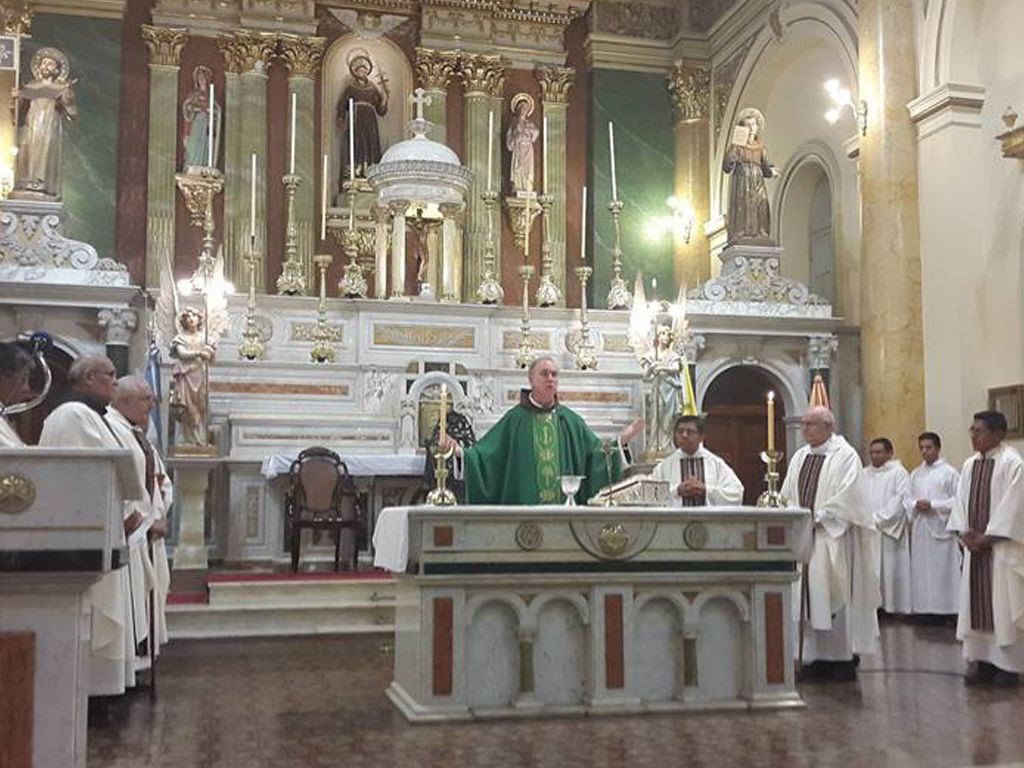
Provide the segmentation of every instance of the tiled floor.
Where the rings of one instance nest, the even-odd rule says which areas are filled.
[[[169,646],[160,662],[159,698],[154,705],[145,693],[132,694],[113,708],[107,721],[90,726],[88,768],[279,768],[444,766],[474,768],[629,766],[843,766],[926,766],[930,767],[1005,764],[1024,759],[1024,694],[1017,691],[966,689],[959,674],[961,662],[951,629],[888,623],[883,630],[885,669],[879,659],[865,658],[858,683],[804,685],[807,710],[776,713],[636,716],[416,726],[408,725],[382,694],[389,682],[392,656],[381,651],[382,636],[226,641],[182,641]]]

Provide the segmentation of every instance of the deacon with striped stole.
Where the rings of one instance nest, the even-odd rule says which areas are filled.
[[[673,429],[673,438],[676,450],[660,462],[654,469],[651,476],[655,479],[669,481],[668,505],[688,507],[737,505],[742,503],[744,491],[743,485],[727,462],[703,446],[706,424],[704,419],[695,415],[681,415],[676,417]]]

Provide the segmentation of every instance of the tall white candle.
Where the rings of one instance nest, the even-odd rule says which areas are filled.
[[[612,201],[618,201],[617,186],[616,163],[614,137],[614,128],[613,123],[609,121],[608,126],[610,161],[610,170],[612,193]]]
[[[256,233],[255,221],[256,203],[256,184],[257,162],[256,153],[251,153],[251,182],[250,205],[250,238],[254,241]]]
[[[525,236],[524,253],[524,262],[528,263],[529,259],[530,245],[530,236],[532,228],[531,223],[531,197],[527,196],[525,200],[525,228],[526,232]]]
[[[583,186],[582,190],[581,223],[580,228],[581,232],[580,247],[580,263],[586,264],[586,235],[587,213],[587,187]]]
[[[208,167],[214,167],[214,134],[215,112],[214,106],[215,102],[214,84],[210,82],[208,92]]]
[[[297,99],[297,94],[292,91],[291,98],[291,124],[290,147],[290,153],[289,174],[295,175],[296,137]]]
[[[349,152],[350,180],[355,180],[355,158],[354,145],[355,125],[356,115],[354,109],[354,99],[350,98],[349,103]]]
[[[320,237],[321,241],[326,241],[326,227],[328,200],[328,155],[324,154],[322,160],[321,189],[321,220]]]
[[[492,174],[493,152],[494,120],[494,115],[493,110],[489,112],[488,129],[487,173],[487,191],[489,192],[492,188]]]
[[[543,118],[542,147],[542,194],[547,195],[548,189],[548,118],[545,114]]]

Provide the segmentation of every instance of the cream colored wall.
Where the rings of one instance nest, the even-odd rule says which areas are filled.
[[[1001,0],[932,0],[925,23],[921,49],[921,81],[941,104],[944,86],[952,84],[954,93],[965,92],[964,86],[983,86],[985,99],[979,110],[955,105],[955,99],[944,99],[948,106],[919,120],[919,191],[922,249],[922,277],[927,427],[943,435],[947,458],[958,463],[971,453],[966,431],[972,413],[987,406],[987,388],[1024,382],[1024,286],[1022,282],[1024,247],[1024,161],[1003,158],[994,136],[1004,130],[1000,116],[1009,104],[1024,113],[1024,59],[1020,55],[1020,30],[1024,28],[1024,3]]]

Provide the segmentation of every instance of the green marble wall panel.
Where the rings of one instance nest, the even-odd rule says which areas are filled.
[[[120,21],[37,12],[33,19],[30,38],[25,39],[21,82],[31,78],[29,67],[32,55],[40,48],[47,46],[58,48],[69,57],[79,115],[76,120],[65,128],[61,159],[62,196],[64,201],[64,231],[67,237],[91,243],[101,256],[116,257],[115,244],[118,131],[120,98],[122,25]]]
[[[241,184],[249,159],[247,155],[243,157],[242,135],[243,131],[241,85],[239,73],[225,72],[224,114],[224,130],[225,136],[223,157],[225,177],[224,200],[224,254],[226,275],[239,290],[248,288],[248,267],[245,260],[250,247],[248,211],[249,207],[249,189]]]
[[[674,298],[676,289],[670,238],[650,239],[646,227],[652,218],[666,215],[669,211],[665,201],[673,194],[674,172],[674,141],[672,107],[663,75],[598,69],[592,73],[589,177],[591,189],[588,233],[594,233],[589,252],[595,272],[590,288],[594,306],[604,309],[612,273],[614,231],[608,207],[611,191],[608,121],[615,124],[616,167],[619,196],[624,205],[621,221],[624,277],[631,291],[637,271],[642,269],[648,288],[652,277],[657,277],[660,295]]]

